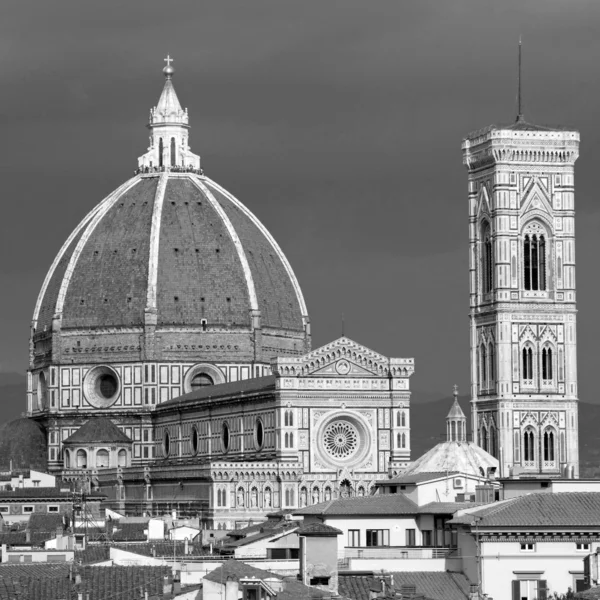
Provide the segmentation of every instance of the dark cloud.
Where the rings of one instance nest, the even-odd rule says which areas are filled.
[[[192,148],[202,155],[206,173],[234,193],[257,214],[284,248],[301,282],[311,314],[316,345],[339,335],[341,314],[345,312],[348,334],[389,355],[416,356],[415,385],[422,389],[448,391],[455,382],[469,389],[466,173],[461,163],[460,142],[465,133],[491,123],[511,121],[515,112],[516,44],[521,33],[524,40],[524,106],[529,120],[574,126],[582,133],[581,157],[577,166],[578,264],[581,399],[592,400],[592,380],[600,322],[593,305],[598,289],[595,259],[598,217],[594,191],[600,148],[596,120],[596,99],[600,94],[596,64],[600,49],[600,4],[593,0],[566,3],[553,0],[486,2],[471,0],[400,2],[245,2],[58,2],[4,2],[0,22],[0,63],[3,79],[0,116],[2,130],[3,210],[0,261],[2,283],[0,362],[3,368],[26,369],[28,328],[38,289],[56,251],[85,213],[130,175],[147,144],[146,119],[161,90],[163,57],[168,51],[176,60],[175,84],[182,103],[190,109]]]

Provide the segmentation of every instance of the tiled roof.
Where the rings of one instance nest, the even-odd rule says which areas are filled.
[[[576,593],[574,597],[577,600],[600,600],[600,586],[595,586],[584,591]]]
[[[373,496],[344,498],[318,504],[296,510],[294,514],[303,515],[376,515],[385,514],[390,515],[409,514],[416,515],[419,511],[417,505],[403,494],[386,494]]]
[[[375,483],[380,487],[385,485],[404,484],[416,484],[443,478],[449,476],[453,476],[458,474],[458,471],[438,471],[434,472],[418,472],[405,475],[401,475],[395,478],[388,480],[381,480]]]
[[[189,403],[204,400],[212,400],[228,396],[242,395],[259,392],[266,392],[275,390],[275,386],[276,376],[267,376],[203,387],[197,390],[172,399],[157,405],[156,410],[182,403]]]
[[[321,598],[330,597],[330,593],[322,591],[314,587],[306,586],[298,581],[282,577],[274,573],[253,567],[245,563],[237,561],[232,559],[223,563],[223,565],[207,574],[204,579],[214,582],[219,583],[230,579],[238,581],[245,578],[254,578],[262,580],[269,579],[278,579],[284,581],[284,585],[283,590],[277,593],[277,600],[304,600],[308,598]]]
[[[32,563],[19,565],[4,564],[0,565],[0,600],[60,600],[77,598],[77,593],[82,591],[84,599],[89,593],[89,600],[105,600],[109,598],[127,598],[127,600],[143,599],[146,591],[151,598],[167,598],[164,594],[164,585],[172,583],[172,572],[170,567],[144,566],[127,567],[117,566],[96,567],[90,566],[79,567],[65,564]],[[77,574],[82,578],[79,584],[76,579]]]
[[[131,541],[147,541],[147,534],[145,533],[148,529],[148,523],[119,523],[118,521],[114,521],[107,524],[107,534],[109,538],[116,542]]]
[[[62,531],[66,523],[63,519],[63,515],[59,514],[42,514],[34,513],[30,515],[27,526],[27,529],[34,531],[51,531],[56,532],[59,527]]]
[[[477,517],[478,528],[493,527],[526,527],[530,528],[547,527],[557,528],[566,527],[587,527],[600,528],[600,492],[577,492],[549,493],[543,492],[530,494],[507,501],[490,505],[466,515],[456,517],[449,523],[456,524],[469,524]]]
[[[88,544],[85,550],[76,551],[74,558],[75,563],[85,565],[106,561],[110,559],[110,547],[107,545],[92,545]]]
[[[0,533],[0,544],[15,545],[20,545],[26,543],[26,531],[11,531],[9,532],[4,532]]]
[[[385,578],[388,586],[399,592],[402,585],[413,584],[416,588],[417,593],[433,600],[468,600],[469,582],[464,574],[452,572],[431,572],[413,571],[411,572],[395,572]],[[370,600],[370,589],[381,590],[380,576],[356,575],[341,572],[338,579],[338,589],[340,594],[356,600]]]
[[[438,514],[449,515],[453,514],[459,510],[471,508],[474,508],[485,505],[485,503],[465,502],[433,502],[419,507],[419,514]]]
[[[42,499],[53,498],[68,500],[70,500],[72,495],[70,491],[63,491],[59,488],[18,488],[13,490],[0,490],[0,501],[8,499],[18,500],[21,499],[29,499],[27,500],[38,498]]]
[[[125,551],[145,556],[167,557],[180,556],[186,556],[185,551],[185,542],[178,541],[174,542],[170,541],[151,541],[143,543],[119,544],[112,544],[112,547]],[[209,550],[204,550],[201,544],[192,543],[188,543],[188,556],[210,556]]]
[[[265,529],[264,531],[228,542],[223,545],[222,549],[226,554],[226,550],[251,544],[257,541],[283,535],[283,534],[290,533],[296,530],[299,526],[298,522],[292,523],[291,523],[281,527],[270,527]]]
[[[109,419],[105,417],[94,417],[89,420],[74,433],[63,441],[63,443],[72,444],[77,444],[97,442],[102,443],[131,444],[132,440],[123,432]]]
[[[335,536],[343,534],[341,530],[331,526],[321,523],[311,523],[303,526],[296,532],[300,535],[307,536]]]

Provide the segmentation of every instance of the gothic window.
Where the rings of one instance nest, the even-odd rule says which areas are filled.
[[[285,426],[293,426],[294,424],[293,411],[291,410],[286,410],[284,416],[284,422]]]
[[[401,446],[402,448],[406,448],[406,434],[404,433],[400,434],[402,435]]]
[[[487,430],[484,425],[483,427],[482,425],[480,432],[480,446],[483,450],[488,451],[488,437]]]
[[[524,432],[523,437],[523,460],[526,462],[535,462],[535,440],[533,432],[529,429]]]
[[[520,460],[520,438],[519,433],[515,430],[514,437],[514,462],[519,464]]]
[[[171,138],[170,147],[170,165],[175,167],[176,163],[176,149],[175,138],[173,137]]]
[[[560,458],[561,462],[565,462],[566,460],[566,450],[565,439],[565,435],[564,431],[561,431],[560,436]]]
[[[293,506],[294,504],[294,492],[293,488],[288,488],[287,490],[286,488],[285,496],[286,506]]]
[[[65,468],[70,468],[70,454],[69,450],[65,449],[63,454],[64,464]]]
[[[162,138],[163,137],[159,138],[159,167],[162,167],[163,165],[163,149],[164,151],[163,144],[163,140]]]
[[[488,371],[489,381],[492,386],[495,381],[495,360],[494,347],[492,343],[490,343],[488,349],[488,353],[489,367]]]
[[[549,429],[544,432],[543,443],[544,461],[551,462],[555,462],[555,435],[553,430]]]
[[[482,236],[482,262],[481,266],[482,270],[482,292],[486,294],[491,292],[493,287],[493,255],[491,234],[489,226],[486,222],[484,226]]]
[[[402,447],[401,442],[402,444],[402,435],[403,434],[399,433],[397,435],[397,447],[400,448]]]
[[[480,358],[479,362],[480,366],[480,388],[483,389],[487,387],[487,354],[485,345],[482,344],[480,347]]]
[[[545,347],[542,351],[542,378],[546,384],[552,381],[553,377],[552,349],[549,347]]]
[[[496,457],[496,451],[497,435],[496,430],[494,426],[490,426],[489,439],[489,447],[488,451],[492,456]]]
[[[546,240],[544,235],[540,233],[527,233],[524,238],[523,251],[524,289],[528,291],[546,290]]]
[[[533,352],[532,348],[528,346],[523,348],[522,353],[522,378],[525,380],[533,380]]]

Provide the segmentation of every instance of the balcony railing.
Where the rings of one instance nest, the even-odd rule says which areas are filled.
[[[459,549],[453,548],[409,547],[377,546],[379,547],[356,548],[358,547],[345,547],[344,559],[438,559],[447,557],[451,555],[453,557],[460,556]]]

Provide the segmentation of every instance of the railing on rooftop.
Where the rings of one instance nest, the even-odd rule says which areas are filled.
[[[459,550],[455,548],[407,547],[378,546],[374,547],[359,548],[355,547],[345,547],[344,560],[351,559],[438,559],[445,558],[449,556],[459,556]]]
[[[148,166],[138,167],[134,172],[135,175],[140,174],[152,174],[159,173],[167,171],[174,173],[192,173],[200,175],[204,174],[203,170],[188,166],[174,165],[176,166],[159,166],[161,167],[151,166],[153,167]]]

